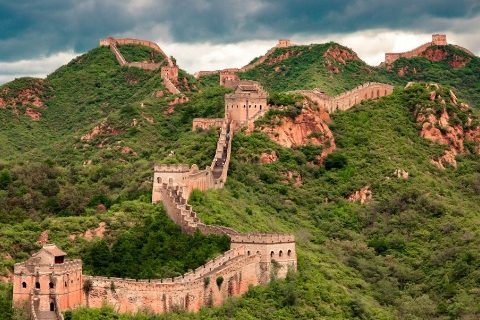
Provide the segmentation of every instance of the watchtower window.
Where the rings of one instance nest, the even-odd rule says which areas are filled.
[[[26,282],[22,282],[22,288],[27,288],[27,286]]]
[[[66,288],[68,286],[68,284],[66,280],[64,284]]]
[[[55,259],[55,264],[63,264],[64,262],[64,256],[56,256]]]
[[[52,289],[54,288],[54,283],[53,282],[49,282],[49,288]]]
[[[260,104],[259,109],[262,110],[262,105],[261,106]]]
[[[291,256],[291,250],[288,250],[287,253],[288,256]]]
[[[279,252],[279,257],[282,257],[283,253],[281,249]]]
[[[274,255],[274,251],[270,251],[272,252],[270,254],[272,258]]]
[[[247,251],[247,255],[250,256],[250,251]]]
[[[55,306],[54,302],[50,302],[50,311],[55,311]]]
[[[38,289],[40,289],[40,283],[38,282],[35,283],[35,288]]]

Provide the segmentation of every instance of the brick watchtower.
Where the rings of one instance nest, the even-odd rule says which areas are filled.
[[[55,245],[45,245],[42,249],[25,262],[15,264],[14,268],[13,291],[13,303],[14,307],[28,307],[34,320],[35,318],[57,319],[60,311],[71,309],[81,305],[83,292],[82,264],[81,260],[65,260],[66,253],[61,250]]]

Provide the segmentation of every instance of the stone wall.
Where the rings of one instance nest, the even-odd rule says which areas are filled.
[[[211,128],[222,127],[224,122],[224,118],[194,118],[193,121],[192,126],[192,130],[200,129],[207,130]]]
[[[274,53],[277,48],[282,48],[289,47],[293,45],[290,40],[286,39],[280,39],[276,45],[270,49],[262,56],[257,59],[253,62],[246,65],[240,68],[231,68],[219,70],[209,71],[197,71],[194,75],[197,79],[204,76],[215,74],[222,74],[222,72],[231,72],[235,73],[240,72],[245,72],[250,70],[263,63],[270,55]],[[223,84],[221,79],[219,84]]]
[[[122,38],[106,37],[108,38],[101,39],[100,42],[100,46],[111,46],[112,44],[119,45],[140,45],[144,46],[149,47],[160,53],[163,57],[164,56],[167,61],[169,66],[174,66],[174,64],[170,57],[166,55],[164,51],[155,43],[147,40],[136,39],[130,38]]]
[[[90,307],[100,307],[106,303],[113,306],[117,311],[123,313],[127,312],[134,313],[140,311],[148,311],[159,313],[182,310],[191,312],[198,311],[202,306],[211,305],[221,305],[228,297],[241,295],[247,291],[250,285],[259,285],[261,278],[266,276],[260,267],[260,255],[246,256],[244,248],[237,248],[229,251],[223,255],[210,261],[205,265],[185,275],[171,279],[141,280],[95,277],[91,277],[93,288],[88,297],[84,297]],[[224,279],[221,285],[217,285],[217,280],[220,276]]]
[[[397,60],[401,58],[411,58],[419,56],[429,47],[433,45],[447,45],[446,35],[442,34],[433,34],[432,37],[432,41],[424,44],[412,50],[406,52],[398,53],[385,53],[385,64],[390,65]]]
[[[134,39],[130,38],[118,38],[108,37],[100,40],[100,46],[109,46],[111,50],[114,54],[119,64],[122,66],[134,67],[151,71],[159,69],[161,66],[160,74],[163,79],[163,83],[167,90],[172,94],[181,94],[180,90],[175,85],[178,81],[178,68],[170,57],[166,55],[162,49],[155,43],[147,40]],[[123,45],[140,45],[152,48],[163,56],[167,62],[167,66],[161,67],[163,63],[141,62],[127,62],[116,46]]]
[[[321,108],[329,113],[334,112],[338,110],[345,111],[367,99],[374,99],[392,94],[394,87],[388,84],[370,82],[359,86],[351,90],[336,96],[329,96],[317,89],[311,90],[298,90],[294,92],[304,95]]]

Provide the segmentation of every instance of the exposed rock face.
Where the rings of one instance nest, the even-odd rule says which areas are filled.
[[[34,121],[40,120],[42,114],[36,109],[46,109],[45,102],[46,91],[51,90],[45,86],[45,80],[40,79],[30,81],[27,87],[15,91],[7,86],[0,91],[0,109],[6,109],[7,107],[11,107],[13,112],[17,115],[21,113],[17,106],[20,105],[27,108],[25,110],[25,115],[29,117]]]
[[[365,186],[348,197],[349,202],[360,202],[361,204],[365,204],[369,203],[372,199],[373,198],[373,194],[369,186]]]
[[[410,73],[415,74],[417,73],[416,67],[415,69],[414,67],[412,71],[411,72],[408,66],[403,66],[405,67],[402,67],[397,70],[397,74],[401,77],[402,77]]]
[[[123,146],[125,147],[122,147],[120,151],[121,151],[122,154],[130,154],[136,156],[137,156],[137,153],[129,147],[127,146]]]
[[[153,124],[154,122],[154,121],[153,117],[148,116],[144,113],[142,112],[141,114],[144,120],[145,119],[148,123]]]
[[[282,175],[284,175],[287,179],[283,182],[286,183],[290,183],[288,182],[293,181],[293,185],[296,187],[300,187],[302,185],[303,181],[301,176],[298,172],[292,171],[287,171],[287,173]]]
[[[275,162],[278,160],[278,156],[275,151],[273,151],[270,153],[265,152],[261,154],[260,159],[260,163],[265,164],[267,164]]]
[[[280,62],[293,56],[297,56],[301,55],[301,52],[297,52],[293,51],[290,50],[290,51],[285,52],[275,57],[268,59],[266,63],[269,65],[272,65]]]
[[[165,114],[171,114],[174,112],[175,108],[176,105],[181,104],[187,103],[189,100],[190,99],[186,96],[182,95],[183,96],[176,97],[171,101],[168,103],[169,107],[166,111]]]
[[[394,171],[394,175],[398,178],[401,179],[408,180],[409,176],[409,173],[406,171],[402,169],[397,169]]]
[[[438,48],[428,48],[423,54],[423,56],[427,58],[429,60],[435,62],[441,61],[447,58],[448,56],[448,51],[447,53],[444,49]]]
[[[359,59],[357,55],[353,52],[344,48],[342,48],[338,46],[331,46],[324,54],[324,58],[338,62],[342,64],[346,64],[347,61],[352,60],[357,60]]]
[[[457,68],[456,69],[465,67],[465,65],[469,63],[471,59],[465,57],[454,55],[450,62],[449,63],[453,68]]]
[[[69,235],[69,240],[73,241],[78,237],[85,238],[83,239],[90,240],[96,237],[101,238],[103,238],[105,234],[106,230],[106,223],[104,222],[100,222],[97,228],[90,229],[86,230],[83,234],[78,235],[74,234]]]
[[[346,65],[347,61],[354,60],[358,60],[358,56],[353,52],[347,49],[337,46],[332,46],[325,52],[323,56],[325,58],[324,65],[331,73],[338,74],[340,71],[338,64]]]
[[[96,138],[97,136],[102,135],[107,135],[112,136],[120,134],[122,132],[119,130],[111,127],[106,123],[104,122],[96,126],[88,133],[82,136],[81,139],[83,141],[90,141]]]
[[[165,94],[163,90],[159,90],[155,92],[154,95],[154,96],[159,98],[164,96]]]
[[[480,137],[479,139],[480,126],[472,127],[472,122],[473,115],[469,109],[468,105],[459,102],[454,92],[450,90],[444,94],[447,98],[448,102],[441,96],[440,92],[441,88],[437,85],[431,85],[429,89],[433,89],[430,94],[430,100],[436,103],[436,107],[419,107],[416,111],[416,120],[422,127],[420,134],[423,138],[427,139],[433,142],[448,146],[448,149],[437,159],[432,159],[430,162],[440,169],[444,169],[449,165],[453,167],[457,167],[456,156],[458,155],[470,152],[465,148],[464,141],[470,141],[475,143],[476,153],[480,154]],[[467,113],[468,123],[462,124],[456,114],[461,112]],[[447,103],[454,107],[452,108],[447,108]]]
[[[36,110],[33,109],[29,107],[27,107],[25,113],[25,115],[29,117],[34,121],[39,121],[41,117],[41,113]]]
[[[266,133],[272,140],[281,145],[288,148],[310,144],[324,147],[321,153],[318,157],[319,162],[322,163],[326,156],[334,151],[336,147],[333,135],[327,124],[330,119],[328,114],[324,111],[316,111],[307,106],[303,108],[302,113],[294,119],[287,117],[283,117],[276,119],[280,124],[274,127],[269,126],[260,128],[261,131]]]
[[[39,237],[37,241],[37,243],[42,245],[47,243],[49,239],[49,235],[48,230],[44,230]]]
[[[437,62],[445,60],[449,60],[448,63],[454,68],[463,68],[471,59],[467,57],[461,56],[454,54],[450,56],[450,55],[445,49],[441,48],[430,48],[423,52],[422,56],[423,56],[429,60],[435,62]]]

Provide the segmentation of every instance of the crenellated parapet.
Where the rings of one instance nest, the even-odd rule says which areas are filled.
[[[347,110],[363,101],[371,99],[375,99],[392,94],[394,88],[392,85],[374,82],[368,82],[353,89],[340,94],[336,96],[330,96],[326,94],[319,89],[307,90],[299,90],[293,91],[306,97],[328,113],[332,113],[339,110],[343,111]]]

